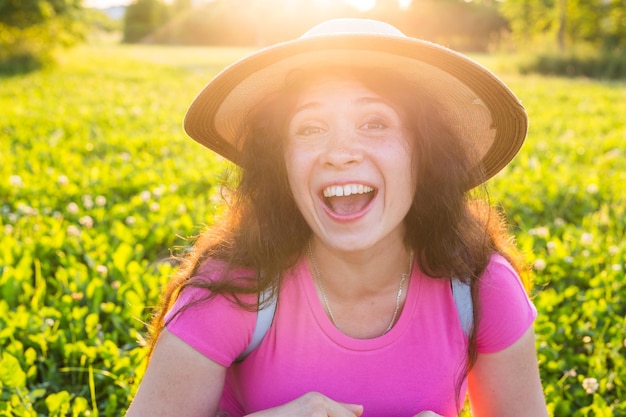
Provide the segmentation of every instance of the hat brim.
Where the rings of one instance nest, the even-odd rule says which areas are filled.
[[[462,141],[473,159],[476,170],[482,172],[473,179],[472,187],[492,177],[510,162],[519,150],[526,136],[528,121],[524,108],[510,89],[488,70],[469,58],[436,44],[406,37],[371,34],[335,34],[292,40],[263,49],[229,66],[216,76],[199,94],[192,103],[185,116],[184,129],[191,138],[237,164],[242,148],[241,138],[246,126],[246,119],[251,109],[270,93],[277,91],[283,86],[286,77],[292,70],[313,65],[344,65],[390,69],[419,84],[435,99],[443,105],[445,119]]]

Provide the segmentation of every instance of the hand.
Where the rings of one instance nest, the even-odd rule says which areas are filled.
[[[440,415],[431,411],[423,411],[414,416],[415,417],[444,417]]]
[[[336,402],[325,396],[319,393],[311,392],[281,406],[251,414],[247,417],[345,417],[360,417],[363,412],[363,406],[359,405]]]

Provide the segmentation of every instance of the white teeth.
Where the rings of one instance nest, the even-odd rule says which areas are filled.
[[[342,186],[336,185],[327,187],[323,192],[324,197],[329,198],[327,197],[348,196],[354,194],[363,194],[371,192],[374,190],[372,187],[361,184],[349,184]]]

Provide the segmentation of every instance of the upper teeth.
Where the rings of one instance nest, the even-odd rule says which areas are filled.
[[[361,194],[368,193],[373,191],[372,187],[361,184],[349,184],[341,186],[337,185],[327,187],[323,192],[324,197],[348,196],[352,194]]]

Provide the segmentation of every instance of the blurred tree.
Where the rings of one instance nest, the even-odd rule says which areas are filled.
[[[604,49],[609,49],[617,47],[626,47],[626,3],[622,0],[508,0],[500,3],[499,9],[509,22],[513,39],[523,46],[527,46],[534,43],[547,41],[554,42],[562,51],[580,42],[585,42]]]
[[[337,17],[366,17],[386,21],[396,26],[407,34],[440,42],[458,49],[484,51],[507,27],[507,23],[500,14],[493,0],[468,2],[464,0],[414,0],[409,8],[402,9],[398,0],[378,0],[374,8],[365,12],[360,11],[346,2],[334,1],[289,0],[213,0],[209,2],[202,2],[188,9],[173,2],[171,16],[167,23],[144,40],[157,43],[167,43],[263,46],[297,37],[316,24],[326,19]]]
[[[172,16],[178,15],[179,13],[183,13],[190,9],[192,6],[192,0],[174,0],[171,4],[170,9],[170,13],[168,13]]]
[[[71,46],[83,39],[86,33],[86,26],[83,22],[83,13],[82,0],[0,0],[0,72],[21,72],[37,69],[49,63],[53,62],[54,54],[59,48]]]
[[[139,42],[159,28],[167,21],[168,17],[167,8],[162,0],[136,0],[127,7],[124,20],[124,34],[123,41],[129,43]]]
[[[491,0],[477,1],[451,0],[420,0],[413,1],[410,7],[403,13],[403,22],[401,26],[407,34],[444,44],[453,48],[466,51],[486,51],[490,45],[497,42],[501,33],[507,30],[507,23]]]

